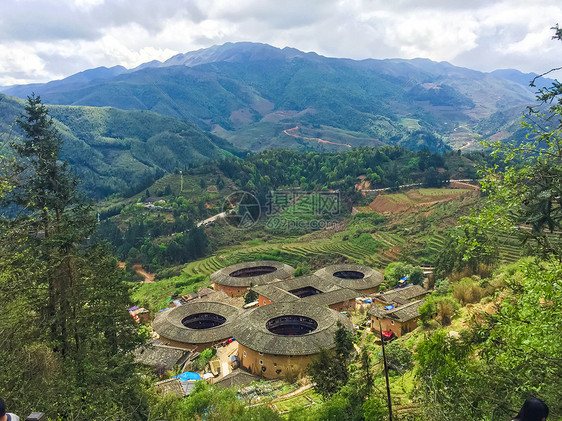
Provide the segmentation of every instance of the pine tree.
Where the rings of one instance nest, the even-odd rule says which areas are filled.
[[[39,97],[30,96],[24,113],[17,121],[25,137],[13,145],[18,161],[18,181],[5,199],[22,210],[16,218],[0,220],[0,285],[2,289],[0,308],[12,310],[0,324],[2,335],[15,340],[2,346],[9,348],[10,378],[0,380],[0,395],[8,396],[26,412],[31,405],[47,412],[51,417],[80,418],[128,416],[143,410],[140,403],[142,388],[138,387],[138,375],[130,352],[142,342],[135,324],[127,311],[129,300],[127,288],[123,282],[123,275],[107,247],[97,244],[86,246],[85,241],[95,230],[96,222],[90,205],[80,198],[76,188],[78,182],[66,164],[59,161],[61,138]],[[29,332],[21,332],[22,322],[29,327]],[[47,391],[42,394],[35,385],[43,386]],[[29,358],[38,360],[38,364],[29,364]],[[40,378],[34,379],[36,370]]]

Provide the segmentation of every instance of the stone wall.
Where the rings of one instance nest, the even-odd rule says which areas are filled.
[[[241,362],[241,366],[253,374],[267,379],[280,378],[284,377],[285,373],[292,371],[304,373],[309,363],[311,362],[314,355],[294,356],[267,354],[257,352],[239,344],[238,353]]]

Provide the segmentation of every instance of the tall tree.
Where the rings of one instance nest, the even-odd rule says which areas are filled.
[[[14,366],[9,370],[10,378],[0,379],[0,393],[27,411],[32,407],[45,411],[49,416],[76,419],[98,417],[120,417],[129,419],[142,412],[142,389],[139,385],[138,369],[134,365],[131,352],[142,340],[132,319],[127,313],[128,291],[122,280],[122,273],[107,248],[101,245],[85,246],[85,239],[97,228],[91,206],[80,199],[76,189],[77,181],[66,164],[59,162],[60,136],[39,97],[31,96],[27,100],[26,111],[17,121],[23,130],[24,138],[13,145],[17,155],[18,168],[16,185],[5,196],[6,201],[20,208],[16,218],[0,220],[0,259],[1,309],[12,309],[0,325],[2,337],[12,338],[4,346],[9,349]],[[23,332],[20,324],[24,322],[31,329]],[[48,391],[41,394],[36,385],[44,386]]]
[[[39,96],[32,95],[28,98],[25,108],[25,112],[16,121],[25,134],[22,142],[13,142],[13,147],[20,157],[24,159],[21,164],[21,174],[23,185],[15,197],[18,203],[31,210],[38,210],[41,214],[42,227],[45,237],[49,237],[51,225],[50,213],[54,212],[56,224],[61,222],[61,214],[65,207],[75,200],[77,180],[70,172],[66,163],[59,163],[59,155],[62,141],[52,119],[49,115],[46,107],[42,104]]]
[[[315,384],[315,390],[325,398],[327,398],[333,395],[346,385],[349,379],[348,362],[350,354],[353,349],[353,338],[351,332],[338,321],[338,327],[334,335],[334,340],[335,348],[333,353],[323,350],[312,362],[308,367],[308,372]]]

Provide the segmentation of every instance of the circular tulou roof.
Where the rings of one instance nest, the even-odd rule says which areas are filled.
[[[276,279],[285,279],[291,276],[296,270],[292,267],[279,261],[254,261],[252,262],[246,262],[232,265],[217,271],[210,276],[211,282],[221,285],[237,287],[246,287],[262,285],[271,282]]]
[[[342,287],[358,290],[364,290],[376,287],[383,283],[384,277],[381,273],[367,266],[356,264],[341,264],[337,265],[332,265],[321,269],[314,273],[315,275],[325,280],[329,281]]]
[[[205,302],[195,302],[180,306],[157,314],[153,324],[153,329],[160,335],[165,338],[179,342],[191,344],[201,344],[223,340],[233,336],[233,324],[238,318],[242,310],[227,304],[216,302],[207,301]],[[202,313],[209,313],[220,316],[225,319],[224,323],[214,327],[198,329],[187,328],[182,322],[187,317]]]
[[[337,329],[337,322],[340,321],[347,329],[352,330],[353,326],[347,317],[335,311],[323,306],[319,306],[301,302],[279,302],[256,308],[242,315],[235,327],[234,336],[237,341],[244,346],[258,352],[281,355],[313,355],[324,349],[328,350],[334,348],[334,334]],[[312,319],[317,323],[317,327],[309,333],[295,336],[289,336],[272,333],[266,326],[267,322],[282,316],[302,316],[306,319]]]

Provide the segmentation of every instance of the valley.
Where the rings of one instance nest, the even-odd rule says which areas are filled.
[[[519,71],[480,72],[426,59],[350,60],[249,42],[223,44],[130,68],[96,68],[49,83],[3,87],[0,96],[0,293],[0,332],[8,332],[0,353],[5,368],[0,389],[19,411],[37,407],[51,419],[246,420],[435,420],[508,419],[526,396],[535,395],[550,403],[554,417],[562,415],[556,378],[560,377],[560,258],[562,247],[559,129],[529,123],[520,128],[520,116],[535,95]],[[545,91],[542,105],[559,124],[558,91]]]

